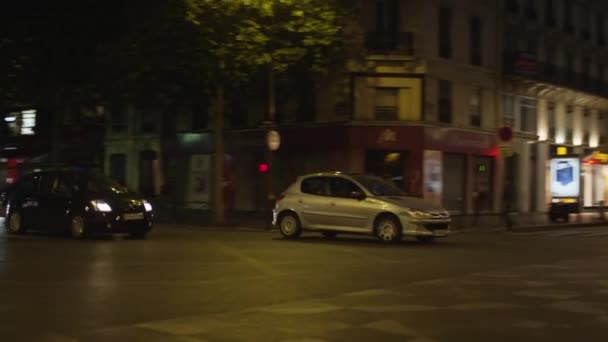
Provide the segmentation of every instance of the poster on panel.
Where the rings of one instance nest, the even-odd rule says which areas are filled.
[[[424,177],[424,184],[423,195],[425,199],[441,206],[442,200],[442,152],[433,150],[424,150],[424,157],[423,167]]]
[[[551,159],[551,165],[550,169],[551,175],[551,193],[552,197],[578,197],[580,194],[580,158],[565,157],[563,158],[557,158]]]

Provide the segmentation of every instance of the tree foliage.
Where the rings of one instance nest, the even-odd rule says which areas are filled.
[[[247,78],[264,66],[271,66],[276,72],[283,73],[295,67],[308,69],[314,72],[322,72],[339,52],[343,42],[343,26],[349,18],[349,8],[339,1],[327,0],[185,0],[187,5],[187,20],[199,27],[200,39],[206,44],[213,63],[208,66],[238,80]]]

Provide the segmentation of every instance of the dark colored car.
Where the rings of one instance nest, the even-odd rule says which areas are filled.
[[[99,173],[87,170],[53,170],[35,172],[24,176],[16,183],[7,188],[1,195],[6,218],[5,226],[9,233],[18,234],[28,229],[59,231],[69,231],[74,238],[82,238],[91,233],[129,233],[134,237],[143,238],[152,229],[153,213],[151,204],[129,192],[126,187]]]

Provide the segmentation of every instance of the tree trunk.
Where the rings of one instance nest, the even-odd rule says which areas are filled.
[[[214,123],[213,128],[215,152],[214,163],[214,171],[213,175],[214,179],[213,186],[214,191],[213,202],[213,223],[217,225],[221,225],[225,223],[224,202],[224,169],[224,142],[223,138],[224,114],[224,88],[222,84],[217,87],[216,111],[214,117]]]

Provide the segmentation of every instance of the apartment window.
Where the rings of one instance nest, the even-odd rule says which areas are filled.
[[[480,17],[472,17],[470,24],[470,50],[471,64],[480,66],[482,63],[482,21]]]
[[[555,66],[556,54],[557,48],[553,45],[549,44],[545,46],[545,72],[548,77],[552,77],[555,76]]]
[[[482,108],[481,110],[482,96],[482,92],[481,88],[475,88],[472,93],[470,99],[469,105],[470,115],[469,114],[470,120],[470,125],[476,127],[481,127]]]
[[[583,55],[582,66],[582,76],[583,86],[588,88],[591,84],[590,85],[591,67],[591,62],[592,64],[591,58],[586,55]]]
[[[531,132],[536,133],[537,129],[537,113],[536,100],[528,98],[520,98],[520,117],[521,131],[526,132]]]
[[[126,133],[128,125],[127,119],[127,115],[124,109],[118,107],[113,109],[110,115],[111,127],[111,131],[114,133]]]
[[[572,0],[563,0],[563,21],[564,19],[563,26],[565,32],[570,33],[574,33],[573,16],[573,5]]]
[[[555,125],[555,104],[552,102],[548,102],[547,105],[547,116],[548,138],[550,139],[554,139],[556,130]]]
[[[377,13],[376,29],[378,32],[387,33],[394,33],[398,32],[399,18],[399,0],[377,0],[376,5],[376,15]]]
[[[573,137],[573,126],[574,110],[573,106],[570,105],[566,107],[565,125],[566,131],[566,143],[572,143]]]
[[[140,133],[148,134],[151,133],[156,133],[157,131],[157,118],[154,111],[148,111],[144,112],[140,112],[140,124],[139,129]]]
[[[555,3],[553,2],[556,0],[545,0],[545,24],[550,27],[556,27],[557,20],[556,19]]]
[[[205,129],[208,127],[209,113],[208,103],[204,100],[202,103],[194,105],[191,111],[192,119],[192,129],[195,130]]]
[[[512,95],[504,95],[504,105],[503,122],[504,126],[515,127],[515,97]]]
[[[537,0],[525,0],[525,14],[527,18],[531,20],[535,20],[538,18],[537,9]]]
[[[397,120],[398,116],[398,88],[376,88],[375,99],[375,116],[376,120]]]
[[[568,83],[569,82],[573,81],[574,75],[574,54],[571,52],[566,52],[565,55],[565,79]]]
[[[452,85],[450,81],[446,80],[439,80],[439,122],[448,123],[452,123]]]
[[[440,8],[439,13],[439,56],[443,58],[451,58],[452,56],[451,36],[452,28],[452,10],[449,8]]]

